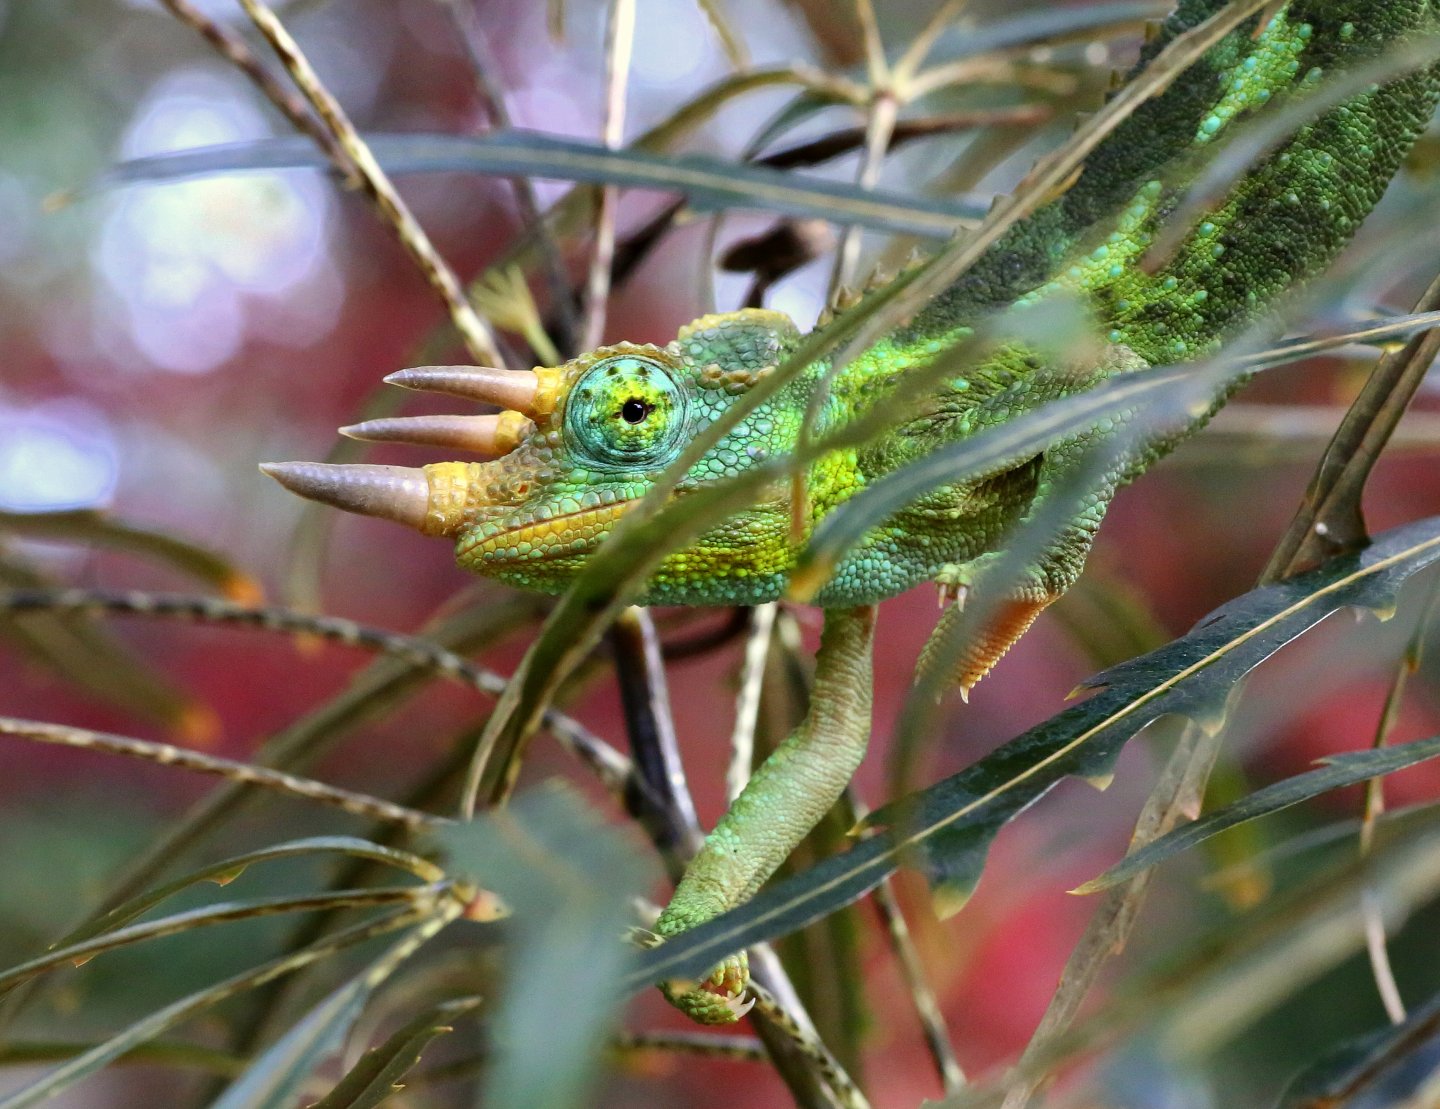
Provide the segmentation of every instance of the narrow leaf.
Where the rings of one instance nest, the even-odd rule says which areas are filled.
[[[627,834],[608,826],[572,791],[554,786],[527,793],[511,805],[470,824],[444,828],[436,835],[452,856],[454,867],[501,896],[513,911],[505,982],[491,1026],[495,1054],[486,1074],[483,1104],[498,1106],[566,1106],[582,1104],[604,1053],[608,1035],[619,1015],[618,984],[634,952],[616,939],[630,918],[630,899],[647,888],[653,876],[652,867]]]
[[[1440,996],[1436,997],[1399,1025],[1378,1030],[1338,1046],[1296,1077],[1282,1095],[1277,1109],[1358,1109],[1368,1107],[1433,1105],[1436,1092],[1434,1055],[1440,1043]]]
[[[386,864],[405,870],[428,882],[439,881],[444,873],[429,861],[409,852],[376,844],[356,837],[342,836],[322,836],[287,842],[225,859],[190,872],[121,904],[69,933],[56,942],[55,947],[66,947],[125,925],[181,891],[208,880],[226,886],[252,865],[275,860],[318,854],[334,853]]]
[[[263,1109],[290,1104],[301,1094],[312,1072],[340,1047],[375,990],[409,957],[460,913],[458,904],[450,903],[446,911],[435,914],[406,935],[367,968],[326,997],[269,1048],[213,1104],[211,1109]]]
[[[684,194],[699,211],[716,211],[734,208],[860,225],[873,229],[945,240],[967,220],[981,217],[985,205],[905,196],[748,165],[729,163],[702,155],[661,155],[520,131],[498,131],[479,136],[440,134],[377,134],[365,140],[390,175],[454,172],[567,180],[635,187]],[[248,170],[323,169],[329,164],[308,140],[294,136],[195,149],[129,160],[112,168],[95,183],[96,190],[137,183],[161,183],[195,176]]]
[[[1321,759],[1324,766],[1257,790],[1241,800],[1174,829],[1071,892],[1087,895],[1114,886],[1234,826],[1270,814],[1327,792],[1388,774],[1440,755],[1440,736],[1390,747],[1341,754]]]
[[[47,1100],[173,1026],[234,996],[329,957],[349,947],[414,923],[418,917],[410,910],[399,910],[378,919],[340,931],[300,951],[281,956],[185,997],[146,1016],[110,1039],[87,1050],[48,1072],[36,1081],[0,1100],[0,1109],[28,1109]]]
[[[169,565],[197,579],[214,585],[233,601],[259,604],[263,598],[263,588],[257,580],[211,550],[167,533],[128,523],[96,510],[77,510],[27,513],[0,511],[0,530],[27,537],[87,543],[137,553]]]
[[[283,913],[327,911],[344,908],[370,907],[414,901],[426,894],[426,887],[410,886],[340,890],[311,895],[259,898],[218,904],[173,914],[163,918],[111,931],[100,936],[65,946],[0,972],[0,992],[30,977],[68,963],[82,963],[104,952],[136,943],[190,931],[197,928]]]
[[[481,1005],[482,998],[474,997],[447,1002],[425,1012],[398,1030],[380,1046],[368,1050],[327,1096],[310,1109],[373,1109],[398,1091],[400,1080],[419,1062],[423,1049],[437,1037],[452,1031],[452,1023]]]
[[[1166,714],[1185,715],[1203,726],[1214,726],[1223,716],[1226,699],[1247,671],[1341,607],[1352,606],[1388,611],[1400,586],[1412,575],[1440,558],[1440,518],[1431,518],[1388,532],[1362,553],[1337,560],[1312,573],[1250,592],[1225,605],[1182,639],[1107,671],[1094,681],[1101,691],[1005,744],[969,768],[877,813],[871,824],[888,826],[856,847],[766,891],[747,904],[644,954],[627,986],[699,972],[729,952],[794,930],[863,894],[903,862],[921,866],[953,889],[977,881],[990,843],[1000,828],[1067,776],[1087,777],[1110,765],[1126,741],[1148,723]]]

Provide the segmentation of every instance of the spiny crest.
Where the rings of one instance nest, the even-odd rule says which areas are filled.
[[[897,271],[885,265],[877,265],[859,288],[844,286],[837,289],[817,318],[817,327],[824,327],[837,317],[861,302],[867,295],[892,283],[899,276],[915,269],[924,264],[928,257],[919,247],[912,247]]]

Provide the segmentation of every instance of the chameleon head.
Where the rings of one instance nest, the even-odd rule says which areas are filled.
[[[699,319],[665,347],[623,343],[591,351],[559,367],[519,371],[474,367],[423,367],[395,372],[384,380],[402,387],[440,392],[502,407],[500,414],[377,419],[340,429],[347,437],[451,448],[487,456],[490,461],[437,463],[418,468],[294,462],[262,465],[262,470],[299,495],[354,512],[394,520],[430,534],[455,538],[459,562],[468,569],[550,592],[562,588],[631,504],[638,500],[696,432],[778,362],[799,337],[793,322],[775,312],[749,311]],[[737,455],[732,444],[723,444],[697,467],[697,480]],[[750,427],[745,432],[749,458],[768,451]],[[766,438],[777,434],[772,420]]]

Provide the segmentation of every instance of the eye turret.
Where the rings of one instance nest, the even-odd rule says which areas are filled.
[[[686,399],[667,366],[654,359],[627,354],[603,360],[588,369],[573,385],[566,404],[565,421],[567,436],[578,453],[594,463],[622,468],[664,465],[681,441],[687,421]]]

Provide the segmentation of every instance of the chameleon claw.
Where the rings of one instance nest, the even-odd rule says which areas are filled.
[[[943,610],[953,604],[957,609],[962,610],[968,597],[969,587],[963,583],[959,584],[944,580],[938,580],[938,607]]]
[[[444,415],[375,419],[340,428],[339,433],[349,438],[369,441],[396,442],[456,449],[493,457],[499,457],[512,451],[532,426],[531,421],[516,411],[507,411],[496,415]]]
[[[953,563],[948,563],[941,567],[934,578],[937,589],[938,606],[942,611],[952,604],[962,611],[968,596],[969,586],[963,566]]]
[[[748,1013],[755,1003],[753,998],[747,999],[749,980],[748,957],[742,952],[721,961],[700,983],[689,980],[675,980],[661,984],[662,991],[669,1002],[697,1023],[708,1025],[723,1025],[735,1023]]]

